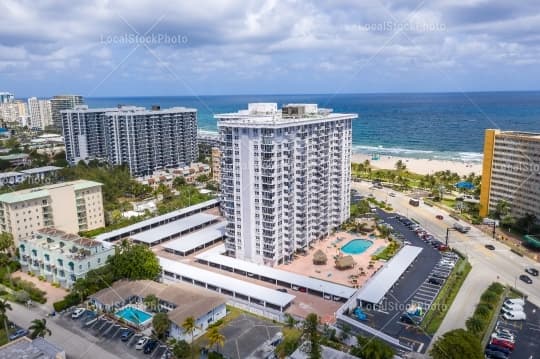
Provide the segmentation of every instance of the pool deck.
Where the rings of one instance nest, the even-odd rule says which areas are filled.
[[[119,309],[114,313],[115,317],[120,318],[123,320],[128,322],[136,326],[144,326],[150,322],[151,322],[153,317],[152,313],[140,308],[136,305],[132,304],[129,304]],[[133,321],[118,314],[118,313],[123,311],[127,309],[127,308],[131,308],[133,310],[141,312],[149,316],[149,318],[139,323],[137,323]]]
[[[366,235],[361,235],[356,233],[340,232],[336,233],[319,242],[314,243],[312,248],[306,256],[299,256],[291,263],[287,265],[283,264],[277,267],[280,269],[348,286],[362,286],[371,276],[375,272],[381,267],[383,263],[375,260],[372,268],[368,269],[372,254],[380,247],[387,245],[388,241],[380,238],[370,238]],[[353,239],[370,239],[373,243],[365,252],[352,256],[357,264],[354,268],[343,270],[339,270],[334,267],[334,256],[341,254],[340,248]],[[329,261],[324,265],[313,265],[313,255],[319,248],[327,255]],[[357,275],[356,283],[353,283],[350,277],[352,275]],[[366,275],[359,275],[362,267]],[[342,241],[336,242],[339,237]]]

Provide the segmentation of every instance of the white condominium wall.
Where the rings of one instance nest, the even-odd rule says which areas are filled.
[[[250,103],[248,109],[233,113],[216,115],[221,138],[221,208],[228,222],[227,229],[226,247],[229,254],[241,259],[272,266],[290,259],[295,252],[303,250],[312,242],[327,235],[349,217],[350,193],[350,165],[352,141],[351,123],[358,115],[333,113],[328,109],[319,109],[316,104],[289,104],[278,110],[276,103]]]

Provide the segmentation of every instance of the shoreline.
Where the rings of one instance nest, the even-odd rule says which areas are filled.
[[[353,153],[351,156],[351,163],[362,163],[367,159],[370,163],[371,167],[375,169],[395,169],[396,162],[400,160],[405,164],[408,171],[422,175],[432,174],[436,172],[449,170],[453,172],[457,173],[461,176],[467,176],[472,173],[478,176],[482,174],[482,163],[472,162],[427,159],[406,157],[401,156],[381,155],[378,160],[372,160],[372,156],[368,154],[358,153]]]

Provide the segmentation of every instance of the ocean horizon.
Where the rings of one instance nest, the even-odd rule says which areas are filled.
[[[119,105],[134,105],[149,108],[153,105],[159,105],[163,108],[178,106],[193,107],[198,110],[198,125],[200,130],[213,132],[217,131],[216,121],[213,116],[217,113],[235,112],[247,108],[248,102],[275,102],[279,105],[302,102],[317,103],[320,107],[331,108],[336,112],[358,113],[359,119],[353,121],[353,152],[369,154],[377,153],[383,156],[393,156],[469,162],[481,162],[485,128],[533,132],[540,132],[540,91],[524,91],[508,92],[495,92],[440,93],[341,94],[239,95],[177,96],[123,97],[96,97],[84,98],[89,107],[115,107]]]

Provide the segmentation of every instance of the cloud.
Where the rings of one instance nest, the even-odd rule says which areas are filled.
[[[79,92],[89,91],[115,68],[118,68],[96,91],[102,94],[116,94],[123,89],[141,94],[169,87],[180,77],[203,89],[205,84],[217,91],[226,92],[231,83],[251,89],[260,85],[259,92],[273,92],[279,87],[274,84],[300,78],[305,79],[305,88],[312,89],[324,82],[353,91],[371,91],[362,86],[401,77],[400,86],[408,81],[412,89],[417,88],[414,79],[425,72],[433,75],[455,71],[469,74],[471,83],[464,83],[465,87],[471,87],[477,72],[504,74],[532,68],[540,63],[540,36],[537,25],[540,21],[540,6],[533,1],[510,2],[499,0],[444,0],[425,2],[406,0],[384,1],[329,0],[313,2],[288,0],[250,1],[205,0],[174,2],[159,0],[128,1],[98,0],[74,4],[68,0],[55,1],[5,0],[0,3],[0,79],[18,77],[19,83],[5,82],[29,92],[34,79],[40,79],[43,88],[53,81],[56,88],[66,84],[61,79],[81,80]],[[266,74],[273,74],[268,81],[258,82]],[[392,83],[386,81],[383,88],[391,88]],[[394,76],[375,77],[390,73]]]

